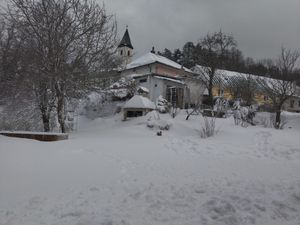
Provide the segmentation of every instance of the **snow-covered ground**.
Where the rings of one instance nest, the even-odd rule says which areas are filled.
[[[160,116],[172,123],[171,129],[163,132],[161,137],[155,135],[157,131],[146,127],[146,117],[123,122],[120,116],[94,120],[81,119],[77,133],[71,134],[69,140],[51,143],[0,136],[0,225],[7,225],[162,225],[243,225],[247,224],[270,225],[300,225],[300,114],[287,114],[289,121],[286,130],[275,130],[258,126],[245,128],[234,126],[232,118],[217,120],[218,134],[211,138],[201,140],[199,132],[202,119],[194,115],[186,122],[184,111],[174,119],[168,115]]]

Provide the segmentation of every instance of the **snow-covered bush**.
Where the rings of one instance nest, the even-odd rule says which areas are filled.
[[[228,109],[229,109],[229,104],[228,100],[222,97],[216,97],[214,100],[214,104],[213,111],[216,112],[218,113],[216,114],[226,114]]]
[[[158,129],[161,130],[169,130],[171,127],[172,123],[168,121],[164,120],[161,120],[158,112],[156,111],[152,111],[147,114],[148,118],[147,123],[147,127],[152,128]]]
[[[94,118],[109,116],[114,114],[117,113],[120,107],[120,102],[115,101],[111,101],[111,98],[104,92],[93,92],[89,95],[82,101],[81,106],[80,114],[85,116],[91,119],[96,119]]]
[[[215,128],[216,118],[214,117],[205,117],[204,115],[203,119],[203,123],[204,122],[201,128],[200,133],[201,138],[206,138],[214,136],[214,135],[216,132]]]
[[[116,101],[125,100],[131,98],[135,93],[137,89],[137,85],[134,79],[130,77],[123,77],[118,81],[113,84],[109,87],[108,92],[111,95],[112,99],[112,100]]]
[[[168,101],[165,99],[160,95],[157,99],[156,102],[156,106],[157,110],[161,113],[165,113],[169,112],[170,109]]]
[[[171,126],[171,123],[168,121],[162,120],[158,120],[160,121],[148,121],[147,123],[147,127],[152,128],[156,128],[160,130],[169,130]]]

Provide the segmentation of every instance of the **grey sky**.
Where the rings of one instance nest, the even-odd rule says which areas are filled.
[[[269,57],[276,57],[280,50],[281,44],[291,49],[300,48],[300,0],[129,0],[104,0],[106,7],[110,13],[116,14],[120,39],[125,31],[125,26],[128,25],[133,45],[137,56],[148,52],[153,45],[158,50],[180,48],[188,41],[196,42],[201,37],[207,33],[217,31],[221,28],[224,32],[232,34],[238,42],[238,47],[243,51],[244,55],[253,57],[257,59]]]

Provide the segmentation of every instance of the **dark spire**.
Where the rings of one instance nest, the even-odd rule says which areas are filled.
[[[126,30],[122,39],[118,47],[127,47],[133,49],[133,46],[132,46],[128,30],[128,26],[126,26]]]
[[[155,47],[153,46],[151,51],[150,52],[154,54],[157,53],[155,51]]]

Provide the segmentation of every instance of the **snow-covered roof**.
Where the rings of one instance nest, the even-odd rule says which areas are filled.
[[[155,104],[147,98],[139,95],[135,95],[127,102],[126,103],[123,108],[125,109],[128,108],[136,108],[151,109],[155,109]]]
[[[271,78],[259,76],[260,75],[249,74],[233,71],[218,69],[216,71],[216,75],[214,78],[214,84],[227,84],[235,79],[244,78],[249,78],[255,80],[263,79],[264,80],[268,82],[271,82],[278,81],[278,80]],[[206,72],[207,67],[196,65],[193,69],[194,72],[198,74],[206,81],[208,81],[209,78]]]
[[[242,79],[249,79],[255,82],[256,82],[257,86],[262,88],[267,87],[274,90],[274,91],[282,89],[281,88],[281,87],[286,86],[289,90],[286,91],[287,94],[291,94],[295,92],[294,88],[298,88],[291,84],[283,84],[290,81],[281,80],[252,74],[240,73],[240,72],[224,70],[219,69],[217,70],[216,71],[216,76],[215,76],[213,81],[214,85],[228,85],[233,84],[238,81]],[[206,83],[209,79],[207,72],[208,67],[200,66],[201,65],[196,65],[193,69],[193,71],[199,75],[204,81]],[[297,92],[292,96],[297,97]]]
[[[183,67],[179,64],[163,56],[155,54],[150,52],[138,58],[126,66],[126,69],[130,69],[146,65],[151,64],[157,62],[174,68],[179,69],[184,69],[184,71],[192,73],[192,72],[190,69]]]

